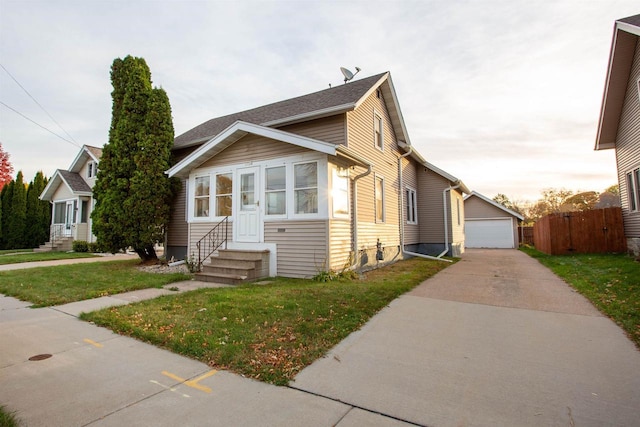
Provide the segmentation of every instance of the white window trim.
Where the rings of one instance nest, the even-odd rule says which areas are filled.
[[[291,166],[287,164],[267,164],[261,169],[261,173],[264,178],[263,181],[264,183],[262,191],[264,192],[264,219],[267,220],[288,219],[288,213],[291,212],[291,206],[289,202],[289,193],[293,191],[291,188],[292,184],[290,178],[289,180]],[[267,206],[267,194],[266,187],[267,183],[266,174],[266,170],[269,169],[277,168],[280,167],[285,167],[285,210],[284,214],[268,214],[266,210]],[[276,191],[282,191],[281,189]]]
[[[384,152],[384,124],[383,115],[379,113],[374,108],[373,117],[373,132],[374,146],[380,151]],[[379,121],[380,127],[380,139],[381,145],[379,145],[376,136],[376,126]]]
[[[293,162],[290,169],[290,179],[291,191],[289,192],[291,211],[290,218],[319,218],[322,211],[322,203],[321,185],[323,181],[321,179],[321,163],[317,160],[305,160],[301,161]],[[295,184],[295,165],[308,164],[309,163],[316,163],[317,179],[316,185],[317,197],[317,213],[296,213],[295,200],[295,193],[296,189]],[[325,182],[329,181],[325,179]]]
[[[406,209],[405,214],[407,215],[406,222],[408,224],[418,224],[417,203],[417,190],[409,186],[405,186],[405,195],[406,199],[405,204]],[[408,214],[409,208],[411,211],[413,216],[413,220],[410,220]],[[413,200],[411,199],[407,193],[413,193]]]
[[[223,220],[226,216],[218,216],[214,214],[217,212],[217,200],[218,196],[217,191],[217,177],[220,175],[224,175],[231,174],[232,178],[232,191],[231,195],[232,199],[232,214],[228,216],[232,219],[234,210],[233,207],[233,183],[235,183],[235,178],[234,171],[219,172],[211,174],[212,180],[211,178],[212,187],[213,191],[209,191],[213,193],[212,197],[214,198],[213,203],[210,203],[211,207],[215,210],[211,211],[214,221],[219,221]]]
[[[637,176],[635,172],[640,169],[640,164],[625,173],[625,177],[627,189],[627,197],[628,207],[630,212],[640,212],[640,180]],[[633,203],[635,201],[635,207],[634,209]]]
[[[385,189],[385,180],[383,176],[378,174],[374,174],[374,218],[375,222],[381,224],[386,223],[386,210]],[[382,219],[380,220],[378,219],[377,202],[377,184],[378,180],[382,180]]]
[[[189,203],[191,207],[190,209],[189,216],[190,221],[197,222],[210,222],[212,217],[212,178],[212,173],[199,173],[193,176],[192,181],[192,185],[189,186],[191,190],[189,193]],[[195,182],[197,178],[204,178],[209,177],[209,195],[207,196],[209,199],[209,215],[200,217],[195,215],[196,204],[195,202],[196,198],[195,193],[197,187]]]
[[[89,161],[87,164],[87,178],[90,179],[96,178],[97,174],[97,162],[93,161]]]

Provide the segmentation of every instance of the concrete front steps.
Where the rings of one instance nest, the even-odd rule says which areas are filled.
[[[195,279],[201,281],[235,285],[244,282],[264,278],[269,276],[269,250],[241,250],[223,249],[218,251],[217,255],[211,255],[209,263],[203,263],[201,272],[195,274]]]
[[[73,237],[63,237],[57,239],[52,243],[51,241],[47,242],[39,247],[34,249],[34,252],[40,252],[63,251],[71,251],[72,247]]]

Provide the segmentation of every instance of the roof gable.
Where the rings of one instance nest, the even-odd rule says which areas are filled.
[[[397,139],[408,142],[408,136],[393,84],[389,72],[380,74],[354,81],[317,92],[285,100],[248,110],[212,119],[199,125],[175,138],[173,148],[178,149],[201,144],[210,140],[238,121],[269,127],[281,126],[316,119],[346,112],[355,109],[374,91],[379,87],[382,91],[385,99],[393,100],[387,105],[396,133]]]
[[[233,144],[248,134],[252,134],[279,141],[299,146],[334,156],[339,154],[350,159],[357,164],[370,164],[343,146],[334,144],[250,123],[238,121],[233,124],[197,149],[175,165],[166,172],[170,177],[176,176],[186,179],[191,171]]]
[[[614,30],[607,73],[596,138],[595,149],[600,150],[614,148],[626,92],[631,72],[632,65],[637,43],[640,36],[640,14],[618,20],[614,25]]]
[[[465,202],[472,197],[476,197],[481,200],[519,219],[519,220],[523,220],[524,218],[522,215],[512,210],[507,208],[499,203],[498,203],[491,199],[475,191],[473,191],[464,198]]]
[[[72,163],[68,170],[72,172],[80,172],[80,171],[87,161],[91,160],[92,161],[99,162],[102,155],[102,150],[101,148],[85,145],[83,145],[80,151]]]
[[[41,200],[52,201],[55,193],[60,185],[64,184],[75,195],[92,195],[92,189],[88,184],[77,172],[73,172],[66,170],[62,170],[58,169],[51,178],[43,191],[39,197]]]
[[[452,186],[459,186],[460,190],[465,193],[472,193],[469,189],[461,180],[430,163],[425,161],[423,164],[426,168],[449,181]]]

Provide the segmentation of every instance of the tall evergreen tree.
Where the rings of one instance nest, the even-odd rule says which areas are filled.
[[[13,188],[15,184],[15,180],[12,180],[3,187],[0,193],[0,202],[2,205],[2,209],[3,213],[0,224],[0,249],[8,249],[7,243],[8,229],[9,225],[8,223],[8,219],[11,215],[11,203],[13,192]]]
[[[12,190],[11,201],[11,213],[7,220],[7,249],[20,249],[25,247],[26,211],[26,189],[24,183],[22,171],[18,171]]]
[[[163,173],[168,169],[174,134],[169,101],[165,91],[152,88],[150,71],[144,59],[128,56],[123,59],[114,60],[111,70],[112,90],[112,120],[108,142],[104,147],[94,191],[96,206],[92,216],[94,220],[93,229],[99,243],[112,252],[132,246],[143,261],[157,259],[153,246],[163,240],[164,226],[168,221],[171,192],[170,180]]]
[[[50,207],[48,202],[40,200],[39,197],[46,185],[46,180],[42,172],[39,171],[29,185],[27,192],[26,219],[27,228],[25,232],[25,243],[26,247],[36,247],[47,241],[49,234],[49,222],[44,223],[47,216],[50,218]]]

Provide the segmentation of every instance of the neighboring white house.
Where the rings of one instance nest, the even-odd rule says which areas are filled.
[[[622,211],[625,234],[629,251],[640,256],[640,41],[640,14],[615,21],[613,37],[595,147],[596,150],[615,149]]]
[[[464,198],[465,211],[465,243],[467,248],[517,248],[519,243],[518,228],[518,221],[524,220],[523,216],[516,212],[511,210],[479,193],[474,191]]]
[[[57,169],[40,196],[41,200],[50,201],[52,208],[52,221],[50,235],[51,240],[47,245],[60,240],[81,240],[91,242],[95,241],[92,231],[91,215],[94,205],[94,200],[92,190],[95,183],[99,161],[102,154],[102,148],[84,145],[72,163],[68,170]]]

